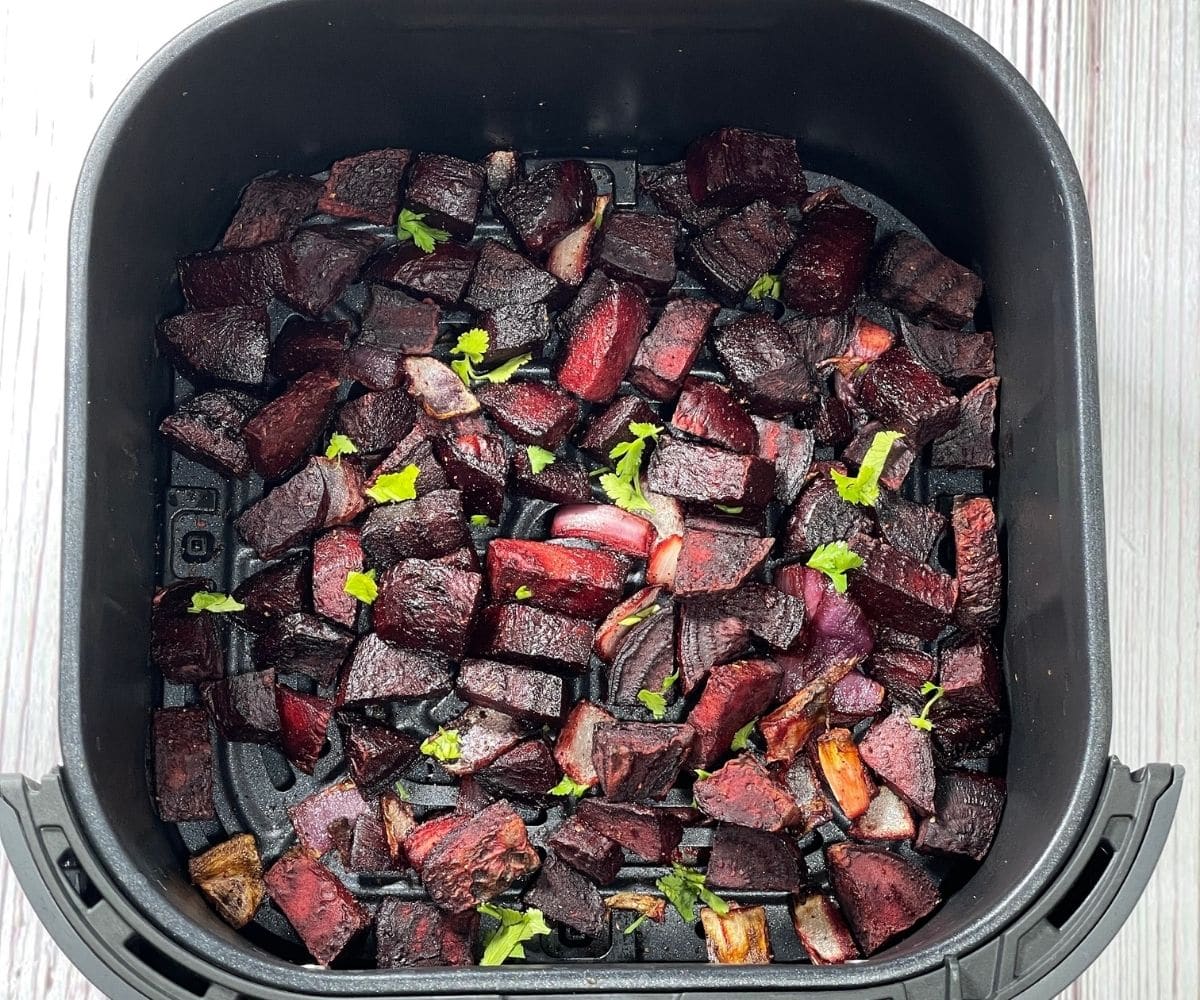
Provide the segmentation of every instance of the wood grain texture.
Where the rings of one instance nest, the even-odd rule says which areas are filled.
[[[1183,763],[1200,777],[1200,678],[1194,658],[1200,645],[1200,234],[1200,2],[1184,0],[934,0],[994,44],[1031,80],[1057,117],[1077,157],[1089,197],[1095,234],[1115,705],[1113,750],[1134,766],[1154,759]],[[0,770],[39,775],[57,762],[56,680],[65,254],[69,207],[79,166],[96,125],[121,86],[152,51],[214,4],[209,0],[78,5],[70,0],[0,1],[0,336],[0,412],[5,422],[0,528],[0,669],[5,695],[0,720]],[[1200,794],[1185,794],[1173,834],[1148,892],[1110,949],[1066,994],[1074,1000],[1195,998],[1200,988]],[[0,997],[81,1000],[101,995],[56,951],[0,858]]]

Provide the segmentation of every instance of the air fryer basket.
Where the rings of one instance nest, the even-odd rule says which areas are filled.
[[[1011,66],[960,25],[911,0],[657,0],[559,4],[537,0],[458,0],[453,4],[369,0],[243,0],[216,12],[174,40],[140,72],[106,118],[83,168],[71,236],[60,720],[65,764],[41,783],[3,778],[0,835],[28,894],[53,936],[89,977],[113,997],[282,999],[315,996],[756,990],[803,997],[896,998],[1051,996],[1077,976],[1114,935],[1147,881],[1173,819],[1182,772],[1160,764],[1132,773],[1107,755],[1111,717],[1089,231],[1079,178],[1049,113]],[[172,469],[154,426],[170,400],[170,371],[153,349],[152,320],[179,306],[168,262],[180,251],[213,243],[244,180],[268,169],[319,170],[338,155],[392,143],[475,156],[502,144],[548,156],[581,155],[614,168],[673,160],[691,137],[728,122],[798,135],[806,165],[874,191],[923,229],[942,249],[979,269],[988,282],[1001,376],[999,507],[1008,563],[1004,659],[1015,729],[1009,752],[1009,803],[993,851],[976,876],[916,933],[869,961],[831,969],[802,964],[743,967],[588,960],[487,969],[330,972],[284,962],[223,925],[185,881],[175,833],[156,820],[143,780],[147,716],[160,691],[146,660],[149,600],[161,562],[168,567],[192,498],[168,495]]]

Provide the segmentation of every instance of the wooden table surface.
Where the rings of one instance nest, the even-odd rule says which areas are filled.
[[[1113,748],[1132,767],[1151,761],[1182,763],[1200,780],[1200,684],[1196,660],[1200,644],[1200,79],[1200,0],[934,0],[988,39],[1030,79],[1060,121],[1078,161],[1090,201],[1095,235],[1115,710]],[[0,320],[0,427],[4,427],[0,578],[0,675],[5,693],[0,718],[0,770],[39,776],[59,761],[56,713],[65,262],[69,209],[78,169],[97,123],[122,85],[146,58],[177,31],[215,6],[213,0],[120,0],[116,3],[4,0],[0,4]],[[1200,796],[1192,786],[1183,797],[1176,825],[1148,892],[1110,948],[1066,994],[1076,1000],[1190,1000],[1200,995]],[[4,860],[0,860],[0,996],[25,1000],[78,1000],[101,997],[57,950],[34,916]]]

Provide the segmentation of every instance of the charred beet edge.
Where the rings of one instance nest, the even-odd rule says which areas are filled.
[[[412,299],[402,292],[381,286],[371,286],[369,303],[363,315],[361,333],[346,354],[343,370],[345,375],[374,390],[393,389],[402,385],[404,378],[403,358],[407,355],[423,355],[432,351],[438,335],[440,310],[437,305]]]
[[[806,202],[795,245],[782,271],[783,297],[788,306],[808,316],[822,316],[838,314],[849,306],[862,283],[875,237],[876,219],[872,214],[847,202],[836,188],[829,188],[814,195]]]
[[[555,723],[562,717],[563,701],[563,688],[561,679],[555,675],[545,672],[482,659],[467,659],[460,665],[456,685],[457,693],[466,701],[498,710],[514,717],[537,723]]]
[[[577,443],[579,447],[604,462],[609,462],[611,449],[619,443],[630,440],[633,436],[628,427],[632,422],[655,423],[656,416],[644,399],[633,394],[619,397],[597,415],[591,419]]]
[[[313,447],[322,434],[332,412],[336,394],[340,384],[338,378],[320,372],[311,372],[302,376],[281,395],[258,411],[245,425],[243,434],[254,469],[265,479],[278,479],[294,468]]]
[[[917,362],[906,348],[895,347],[870,364],[858,383],[858,395],[867,411],[893,429],[904,431],[906,446],[917,450],[955,426],[958,416],[958,401],[932,373]]]
[[[461,776],[474,774],[486,767],[521,742],[527,735],[526,729],[514,718],[496,710],[478,706],[470,706],[456,718],[446,724],[446,728],[456,730],[460,735],[460,758],[456,761],[442,763],[443,768],[451,774]]]
[[[871,522],[865,509],[842,499],[833,480],[827,474],[812,481],[800,494],[790,513],[783,532],[783,554],[788,557],[807,556],[820,546],[838,540],[845,540],[871,530]]]
[[[718,328],[714,341],[715,353],[737,389],[747,400],[751,411],[771,418],[793,414],[805,417],[813,416],[820,395],[811,366],[800,354],[787,331],[770,317],[761,314],[748,316]]]
[[[618,705],[639,705],[638,695],[643,689],[655,692],[660,691],[667,677],[671,674],[675,644],[674,634],[675,628],[674,616],[669,604],[664,610],[631,627],[618,647],[608,671],[607,693],[609,701]],[[673,691],[665,692],[668,702],[672,699]]]
[[[597,191],[588,165],[579,160],[566,160],[542,167],[526,179],[515,182],[497,200],[497,206],[503,218],[529,252],[537,255],[548,249],[552,243],[583,219],[585,213],[590,210]]]
[[[322,184],[308,177],[280,174],[272,176],[256,178],[243,190],[239,206],[222,239],[221,246],[226,249],[245,249],[276,242],[289,238],[302,221],[314,211]]]
[[[536,802],[541,801],[558,782],[560,774],[549,746],[542,740],[528,740],[501,755],[479,773],[478,780],[489,790],[499,796],[510,796]]]
[[[992,378],[984,381],[964,394],[960,402],[958,422],[934,442],[932,454],[933,464],[941,467],[990,469],[995,467],[996,455],[994,444],[999,379]]]
[[[713,532],[689,528],[684,534],[675,577],[675,592],[682,597],[735,590],[761,570],[772,544],[772,539],[718,531]]]
[[[976,861],[982,861],[987,854],[999,824],[1005,801],[1005,784],[1003,779],[966,771],[953,771],[939,775],[934,802],[934,814],[922,820],[914,845],[919,850],[933,853],[966,855]]]
[[[527,449],[518,449],[513,454],[512,485],[514,491],[522,495],[559,504],[578,504],[591,498],[591,487],[586,468],[581,464],[561,459],[535,473]]]
[[[692,598],[684,602],[678,630],[677,657],[684,693],[690,693],[708,673],[715,664],[731,662],[749,651],[751,647],[749,630],[744,621],[726,607],[724,594]]]
[[[479,326],[489,333],[489,345],[484,360],[489,364],[503,362],[527,353],[540,357],[551,332],[549,312],[545,303],[538,303],[503,305],[483,311],[479,318]]]
[[[342,679],[338,700],[340,705],[358,705],[420,699],[445,694],[451,686],[448,664],[437,652],[420,652],[399,648],[371,632],[359,640]]]
[[[690,725],[674,725],[631,722],[602,723],[594,729],[593,758],[602,791],[608,800],[614,802],[664,798],[674,784],[681,768],[691,753],[694,731]]]
[[[159,430],[175,450],[229,478],[241,478],[250,472],[250,457],[242,430],[257,409],[257,402],[244,394],[228,389],[196,394],[160,423]]]
[[[274,290],[281,282],[281,251],[279,245],[271,244],[248,249],[234,249],[195,254],[177,261],[178,278],[184,297],[191,308],[200,312],[233,307],[260,309],[266,306]]]
[[[411,736],[369,719],[351,717],[346,720],[345,752],[349,773],[363,794],[377,793],[392,782],[419,754],[419,742]]]
[[[282,379],[294,379],[308,372],[321,372],[331,375],[341,374],[347,342],[354,331],[350,322],[340,320],[328,322],[311,320],[299,315],[293,315],[286,321],[272,345],[269,364],[273,374]]]
[[[758,437],[757,455],[763,460],[774,464],[776,473],[774,497],[782,503],[791,504],[796,500],[807,478],[813,457],[815,441],[813,430],[795,428],[786,423],[755,416],[753,420]]]
[[[523,602],[494,605],[485,609],[480,620],[477,649],[484,656],[581,672],[588,667],[595,630],[591,624],[569,616],[556,614]]]
[[[639,176],[639,186],[648,193],[660,209],[694,229],[706,228],[720,219],[726,210],[718,206],[700,206],[693,200],[689,187],[685,163],[680,162],[649,170]]]
[[[487,240],[482,243],[475,270],[465,296],[465,302],[476,310],[491,310],[513,306],[528,306],[545,301],[559,286],[554,277],[532,263],[518,253],[493,240]]]
[[[365,276],[374,281],[401,289],[418,299],[428,299],[446,308],[453,308],[460,303],[473,274],[478,254],[477,249],[449,241],[435,245],[434,250],[428,254],[411,242],[395,244],[380,251],[366,268]]]
[[[880,484],[889,490],[900,491],[917,457],[916,453],[905,443],[905,439],[900,439],[894,442],[883,467],[879,480]],[[887,430],[881,422],[872,420],[860,426],[851,440],[842,451],[841,457],[844,464],[861,465],[877,433]]]
[[[391,448],[406,436],[412,428],[416,417],[416,411],[410,396],[400,388],[391,391],[369,392],[341,405],[336,421],[337,430],[349,437],[362,452],[376,452]]]
[[[587,827],[576,817],[570,817],[562,824],[546,844],[561,859],[600,885],[608,885],[616,879],[624,859],[621,847],[614,841]]]
[[[486,179],[483,167],[455,157],[438,154],[422,154],[416,157],[409,174],[404,203],[415,212],[424,214],[424,224],[449,231],[451,235],[467,240],[472,236],[481,206]]]
[[[469,539],[463,516],[462,494],[453,490],[440,490],[419,497],[409,502],[380,505],[370,512],[362,527],[362,547],[373,566],[385,567],[403,559],[431,559],[451,553],[467,544]]]
[[[616,842],[622,847],[647,861],[661,863],[671,860],[682,839],[683,827],[679,819],[668,809],[590,799],[586,799],[580,802],[576,815],[579,821],[590,830]]]
[[[685,501],[736,506],[765,507],[772,497],[774,485],[774,469],[771,464],[755,456],[733,454],[715,447],[687,442],[677,438],[662,437],[649,463],[646,475],[647,485],[655,492],[677,497]]]
[[[772,272],[793,241],[794,234],[783,211],[766,201],[755,201],[744,208],[722,219],[692,239],[688,249],[690,262],[697,275],[722,303],[732,306],[738,304],[762,274]]]
[[[807,187],[794,139],[738,128],[722,128],[692,143],[687,152],[686,169],[690,195],[698,205],[741,206],[756,198],[768,198],[780,204],[796,203],[805,195]]]
[[[324,525],[329,503],[325,479],[316,458],[242,513],[235,522],[239,535],[263,559],[275,558],[309,537]]]
[[[400,200],[403,177],[411,158],[410,151],[402,149],[380,149],[339,160],[332,165],[318,204],[319,210],[330,215],[387,225],[395,222]]]
[[[527,905],[541,909],[548,917],[574,928],[581,933],[595,937],[603,935],[608,926],[608,913],[601,896],[595,885],[572,868],[558,859],[554,853],[548,853],[539,875],[525,898]]]
[[[927,561],[934,545],[945,529],[947,520],[935,509],[898,497],[883,491],[876,505],[876,518],[884,541],[921,562]]]
[[[498,517],[503,509],[505,484],[507,479],[509,462],[503,439],[496,435],[469,433],[438,438],[434,444],[435,454],[455,487],[462,492],[463,507],[470,512],[485,514],[492,518]]]
[[[934,639],[950,621],[956,602],[957,586],[953,578],[914,559],[889,545],[859,535],[851,545],[865,564],[851,576],[851,592],[874,622],[914,634],[926,639]]]
[[[320,317],[343,293],[356,278],[365,262],[378,245],[377,237],[335,227],[322,226],[300,230],[280,252],[280,297],[302,312],[313,317]]]
[[[379,968],[429,967],[470,965],[473,961],[473,941],[478,918],[473,912],[451,917],[431,904],[388,898],[381,904],[376,919],[376,963]]]
[[[156,592],[152,604],[150,630],[151,659],[167,680],[184,684],[220,679],[225,673],[224,647],[215,615],[189,613],[195,593],[213,590],[212,581],[200,577],[176,582]]]
[[[881,248],[871,273],[870,284],[872,293],[886,303],[896,306],[918,321],[927,318],[933,322],[952,327],[962,327],[971,320],[983,288],[982,281],[977,275],[946,257],[922,240],[908,233],[900,232],[890,237]]]
[[[274,743],[280,738],[280,720],[275,698],[275,670],[268,669],[260,672],[237,675],[201,685],[201,697],[220,734],[227,740],[239,742]]]
[[[483,579],[479,574],[417,559],[405,559],[388,568],[379,578],[377,598],[373,606],[374,627],[379,636],[403,648],[441,652],[455,658],[461,657],[466,648],[472,625],[481,597]]]
[[[266,363],[270,348],[268,332],[269,324],[265,310],[257,305],[232,305],[219,308],[201,309],[165,319],[159,327],[159,344],[174,365],[195,378],[210,379],[242,386],[259,387],[266,377]]]
[[[900,316],[899,325],[906,346],[921,363],[947,381],[990,378],[995,375],[994,337],[990,331],[968,332],[957,331],[937,326],[930,326],[913,323]]]
[[[648,293],[661,293],[670,288],[676,279],[675,246],[678,234],[676,224],[669,218],[629,212],[616,212],[604,222],[597,262],[599,267],[615,280],[631,282],[640,286]]]
[[[238,615],[238,621],[251,632],[261,632],[275,620],[292,613],[306,609],[309,571],[308,562],[302,555],[269,566],[246,578],[233,592],[234,599],[246,606]],[[202,619],[209,617],[201,615],[189,617]]]
[[[335,678],[354,641],[354,634],[336,627],[312,615],[302,612],[289,615],[274,623],[256,639],[254,647],[255,660],[260,669],[273,666],[280,671],[305,674],[322,684],[328,684]]]
[[[216,818],[213,798],[212,747],[209,734],[208,716],[203,708],[164,708],[154,710],[152,725],[155,800],[160,818],[167,822],[181,822]]]

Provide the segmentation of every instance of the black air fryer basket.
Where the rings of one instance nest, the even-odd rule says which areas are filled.
[[[56,942],[112,998],[239,1000],[447,995],[731,993],[847,1000],[983,1000],[1052,996],[1076,978],[1112,938],[1138,899],[1160,854],[1178,802],[1182,770],[1159,763],[1132,772],[1108,754],[1111,710],[1090,233],[1080,181],[1062,136],[1030,86],[996,52],[956,22],[912,0],[611,0],[571,4],[537,0],[238,0],[183,32],[143,68],[106,117],[84,165],[71,226],[60,722],[65,764],[41,781],[3,777],[0,835],[21,883]],[[244,572],[230,523],[247,497],[170,456],[155,427],[171,402],[172,376],[153,346],[153,321],[181,305],[170,264],[178,253],[214,243],[245,179],[275,168],[316,172],[345,154],[394,144],[478,157],[496,146],[587,159],[610,180],[618,203],[632,203],[637,165],[676,160],[689,139],[727,123],[798,136],[805,166],[869,190],[987,281],[1002,389],[996,490],[1007,564],[1003,654],[1012,718],[1006,811],[992,851],[978,872],[921,928],[870,960],[832,968],[785,960],[768,966],[709,966],[692,931],[635,948],[621,935],[585,945],[554,937],[532,963],[491,969],[327,970],[287,962],[286,930],[260,921],[246,937],[224,925],[187,881],[182,859],[192,843],[156,818],[145,781],[149,709],[171,695],[147,663],[149,604],[157,579],[198,572],[229,584]],[[218,807],[227,826],[269,836],[304,787],[227,747],[218,754]],[[200,530],[215,543],[190,549],[186,568],[181,547]]]

